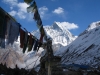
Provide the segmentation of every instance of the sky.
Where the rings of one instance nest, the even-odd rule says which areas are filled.
[[[100,0],[35,0],[38,8],[38,10],[42,20],[42,24],[45,26],[48,25],[52,25],[56,20],[56,22],[60,22],[62,25],[65,24],[67,25],[69,22],[68,28],[69,28],[71,29],[67,29],[74,35],[78,35],[77,36],[81,33],[93,22],[100,21]],[[37,30],[39,28],[37,28],[35,20],[33,18],[34,13],[28,13],[27,11],[27,7],[29,7],[29,5],[25,3],[24,4],[24,0],[0,0],[0,7],[1,7],[7,12],[14,17],[17,21],[17,22],[21,24],[23,28],[24,28],[28,31],[30,32],[33,31]]]

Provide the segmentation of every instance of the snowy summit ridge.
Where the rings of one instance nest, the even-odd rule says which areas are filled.
[[[54,22],[51,26],[47,25],[49,26],[44,26],[44,28],[47,34],[51,39],[52,37],[53,44],[62,44],[60,45],[65,46],[69,44],[75,39],[76,39],[76,37],[70,33],[66,25],[61,25],[60,22]],[[35,35],[38,39],[40,35],[38,35],[39,32],[38,31],[34,31],[33,33],[32,31],[33,35]]]
[[[88,31],[93,29],[99,26],[100,26],[100,21],[95,22],[91,23],[87,29],[85,30],[89,30]]]

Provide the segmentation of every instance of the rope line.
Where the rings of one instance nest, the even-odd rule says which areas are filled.
[[[27,69],[29,65],[30,66],[32,63],[36,62],[35,63],[33,67],[34,68],[36,64],[37,61],[41,55],[41,53],[37,59],[25,67],[26,68],[27,66]]]

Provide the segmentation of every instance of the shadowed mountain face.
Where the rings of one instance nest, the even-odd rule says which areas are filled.
[[[90,25],[84,32],[80,34],[78,38],[73,41],[72,43],[65,47],[59,50],[54,54],[57,55],[58,55],[62,57],[62,63],[69,64],[73,63],[80,64],[85,64],[96,67],[99,66],[100,66],[100,21],[96,22],[95,22]]]

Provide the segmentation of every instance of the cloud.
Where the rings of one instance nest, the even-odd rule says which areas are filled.
[[[21,11],[20,10],[17,14],[17,17],[18,15],[20,19],[25,19],[26,17],[25,13],[24,13]]]
[[[43,18],[46,13],[48,10],[49,9],[45,6],[41,7],[40,6],[39,10],[41,18]]]
[[[9,5],[11,12],[10,10],[9,14],[18,18],[19,19],[28,19],[28,22],[30,20],[31,22],[33,20],[33,14],[31,13],[27,13],[27,7],[29,7],[29,5],[23,2],[18,2],[18,0],[3,0],[3,2]],[[50,14],[46,13],[48,12],[48,8],[45,6],[39,8],[39,13],[42,19],[46,19],[50,18],[51,17]],[[46,18],[44,18],[44,17],[45,17]],[[32,20],[31,20],[31,19],[32,19]]]
[[[60,7],[59,7],[53,11],[52,12],[59,15],[59,14],[63,14],[64,13],[64,9]]]
[[[23,2],[18,2],[18,0],[3,0],[3,2],[10,5],[10,7],[11,11],[9,12],[8,13],[13,16],[16,16],[21,19],[26,19],[26,16],[28,18],[29,17],[30,19],[30,13],[28,16],[27,10],[26,10],[29,5]]]
[[[13,16],[14,16],[18,13],[17,12],[13,10],[14,11],[8,12],[8,13]]]
[[[29,16],[27,16],[28,14],[26,10],[26,8],[30,5],[28,5],[25,3],[19,3],[15,6],[19,9],[15,11],[16,10],[12,10],[10,13],[9,11],[10,15],[14,16],[18,16],[18,18],[23,19],[24,19]]]
[[[21,19],[25,19],[27,16],[28,15],[27,10],[26,10],[29,5],[28,5],[25,3],[18,3],[17,5],[18,9],[17,16]]]
[[[77,24],[73,23],[65,22],[55,22],[61,26],[65,27],[69,30],[75,29],[79,28]]]
[[[29,7],[29,5],[23,2],[18,2],[18,0],[4,0],[2,1],[10,6],[10,10],[12,10],[8,13],[11,15],[16,17],[20,19],[28,19],[28,22],[30,20],[31,22],[33,20],[33,14],[31,13],[27,13],[27,7]],[[48,8],[45,6],[39,8],[39,13],[42,19],[46,19],[50,18],[51,17],[50,14],[46,13],[48,12]],[[46,18],[44,18],[44,17],[45,17]],[[32,20],[31,20],[31,19],[32,19]]]
[[[63,9],[62,7],[59,7],[53,11],[51,12],[58,17],[62,18],[66,20],[67,19],[66,15],[67,17],[68,12]]]
[[[18,3],[17,6],[19,9],[19,11],[26,13],[27,13],[26,8],[30,5],[28,5],[25,3]]]

